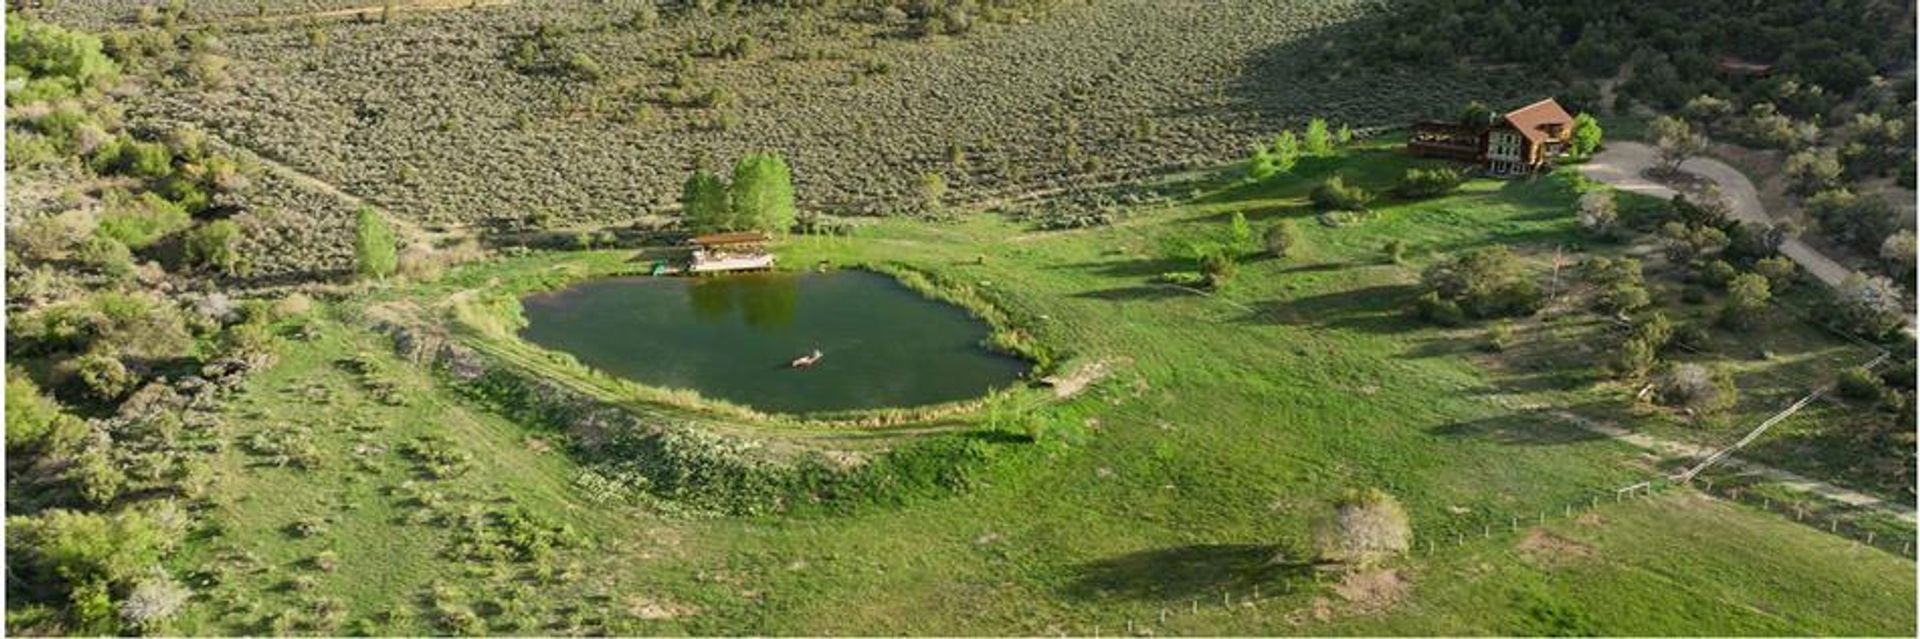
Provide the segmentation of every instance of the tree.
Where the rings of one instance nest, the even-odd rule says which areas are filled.
[[[1912,230],[1902,229],[1887,237],[1880,249],[1879,256],[1885,264],[1889,274],[1902,280],[1910,279],[1916,268],[1916,239]]]
[[[681,199],[683,220],[688,227],[697,232],[711,232],[734,228],[728,186],[720,177],[705,169],[697,169],[683,185]]]
[[[187,260],[198,267],[215,269],[227,275],[237,275],[242,271],[243,259],[238,247],[241,231],[237,223],[229,219],[211,221],[188,234],[184,247]]]
[[[1427,269],[1422,276],[1423,286],[1441,300],[1454,303],[1468,316],[1484,318],[1489,317],[1527,315],[1537,310],[1542,296],[1539,288],[1507,246],[1498,245],[1466,253],[1454,259],[1437,263]]]
[[[1383,559],[1406,552],[1412,543],[1412,532],[1406,512],[1394,497],[1378,489],[1369,488],[1352,491],[1335,503],[1331,521],[1323,530],[1318,541],[1320,558],[1325,561],[1346,563],[1356,568],[1365,568]]]
[[[1351,144],[1355,138],[1355,132],[1351,129],[1349,125],[1343,123],[1335,132],[1335,140],[1338,145],[1345,146]]]
[[[1242,212],[1234,211],[1230,219],[1229,227],[1231,244],[1234,250],[1245,250],[1250,246],[1253,240],[1252,229]]]
[[[1693,130],[1692,126],[1685,120],[1669,116],[1658,116],[1651,124],[1651,131],[1656,141],[1655,145],[1659,155],[1659,170],[1663,173],[1671,175],[1677,172],[1685,160],[1704,152],[1708,143],[1705,136]]]
[[[1616,201],[1611,191],[1604,189],[1597,189],[1583,193],[1578,202],[1579,209],[1578,220],[1580,227],[1588,232],[1601,237],[1611,237],[1618,219],[1618,210]]]
[[[1870,338],[1881,338],[1903,326],[1907,317],[1901,291],[1889,278],[1877,276],[1869,276],[1856,272],[1848,276],[1836,291],[1839,318],[1852,330]]]
[[[1284,173],[1292,170],[1296,164],[1301,153],[1301,146],[1299,140],[1291,130],[1281,131],[1272,144],[1271,165],[1276,172]]]
[[[1770,282],[1765,276],[1754,273],[1745,273],[1735,276],[1727,285],[1728,296],[1721,317],[1722,322],[1732,327],[1743,329],[1751,328],[1763,314],[1772,298]]]
[[[1793,284],[1799,267],[1789,258],[1777,255],[1756,261],[1753,266],[1753,271],[1767,278],[1771,291],[1783,291]]]
[[[1461,125],[1477,131],[1484,131],[1492,124],[1495,114],[1487,105],[1479,101],[1473,101],[1463,108],[1458,118]]]
[[[106,352],[94,352],[82,355],[74,360],[74,372],[77,379],[88,394],[97,399],[106,402],[112,402],[126,395],[141,380],[118,357]]]
[[[1702,94],[1688,101],[1682,109],[1682,113],[1690,120],[1701,123],[1704,128],[1712,129],[1733,115],[1733,106],[1731,102],[1708,94]]]
[[[1587,113],[1583,112],[1576,115],[1574,119],[1570,149],[1574,154],[1582,156],[1590,155],[1598,150],[1603,142],[1604,132],[1600,124],[1596,118]]]
[[[1332,151],[1332,141],[1327,122],[1322,118],[1315,118],[1310,120],[1304,133],[1303,140],[1306,153],[1310,155],[1325,155]]]
[[[755,229],[772,233],[786,233],[793,227],[797,216],[790,170],[783,158],[774,153],[758,153],[743,157],[734,167],[731,194],[734,229]]]
[[[1656,396],[1660,403],[1685,409],[1696,414],[1711,414],[1720,412],[1732,407],[1737,402],[1738,392],[1730,372],[1722,367],[1710,368],[1699,364],[1684,363],[1675,365],[1656,381]]]
[[[1265,247],[1269,255],[1275,258],[1285,258],[1298,241],[1296,231],[1291,220],[1281,220],[1268,227],[1263,238]]]
[[[355,253],[358,271],[363,277],[383,280],[392,275],[397,267],[397,239],[391,226],[379,212],[371,207],[363,207],[357,212]]]
[[[1787,176],[1790,192],[1801,197],[1806,197],[1838,186],[1844,170],[1837,152],[1830,148],[1818,148],[1799,151],[1788,156],[1782,167],[1782,172]]]

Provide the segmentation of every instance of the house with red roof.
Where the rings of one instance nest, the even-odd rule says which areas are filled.
[[[1573,117],[1551,97],[1500,115],[1485,123],[1423,121],[1415,124],[1407,149],[1417,155],[1459,160],[1484,165],[1489,174],[1496,176],[1526,175],[1549,167],[1554,159],[1565,153],[1573,131]]]

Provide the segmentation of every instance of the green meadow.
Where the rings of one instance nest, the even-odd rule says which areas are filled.
[[[1489,349],[1490,322],[1438,328],[1408,313],[1425,266],[1476,247],[1509,245],[1534,272],[1575,294],[1571,264],[1590,255],[1634,252],[1635,242],[1597,243],[1581,237],[1572,214],[1580,186],[1564,174],[1517,181],[1474,180],[1447,196],[1408,202],[1385,198],[1368,214],[1322,224],[1306,196],[1328,174],[1382,193],[1415,161],[1376,145],[1306,161],[1293,173],[1253,183],[1226,176],[1194,182],[1168,204],[1132,207],[1113,225],[1046,233],[999,215],[971,214],[944,221],[878,218],[843,237],[791,236],[776,247],[789,268],[868,268],[933,275],[954,295],[990,301],[1002,323],[1059,357],[1062,374],[1099,362],[1112,372],[1075,397],[1024,388],[913,423],[878,426],[758,415],[691,396],[600,378],[513,338],[514,294],[637,267],[635,251],[540,253],[463,266],[434,282],[395,284],[324,304],[275,366],[250,378],[217,427],[212,518],[222,535],[193,541],[171,561],[197,576],[195,603],[176,629],[184,633],[1053,634],[1913,634],[1913,561],[1682,487],[1615,502],[1614,490],[1673,471],[1675,463],[1584,430],[1535,407],[1567,410],[1667,437],[1724,443],[1865,351],[1799,321],[1779,321],[1750,336],[1710,329],[1713,348],[1684,356],[1733,366],[1745,399],[1728,415],[1703,424],[1641,406],[1595,368],[1611,349],[1604,317],[1567,303],[1513,323],[1514,345]],[[513,420],[421,363],[401,358],[373,321],[398,309],[453,321],[452,337],[502,362],[608,402],[782,447],[884,454],[954,443],[968,451],[968,465],[896,498],[740,516],[597,492],[560,432]],[[1396,495],[1411,515],[1416,551],[1370,574],[1345,576],[1312,565],[1312,534],[1340,493],[1375,486]],[[1213,292],[1155,283],[1160,273],[1191,269],[1182,246],[1230,241],[1235,214],[1255,230],[1229,283]],[[1283,260],[1259,254],[1258,232],[1290,218],[1299,246]],[[1656,296],[1682,322],[1707,316],[1713,300],[1692,302],[1650,273]],[[1799,430],[1847,422],[1866,410],[1834,405],[1809,414]],[[1814,459],[1797,468],[1838,482],[1850,472]],[[1398,263],[1382,249],[1392,239],[1406,243]]]

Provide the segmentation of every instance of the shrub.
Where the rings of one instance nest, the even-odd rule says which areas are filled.
[[[1200,273],[1205,276],[1207,285],[1212,288],[1220,288],[1226,284],[1237,270],[1237,262],[1232,252],[1228,250],[1223,246],[1208,246],[1196,250],[1198,257],[1198,265]]]
[[[243,260],[238,248],[241,232],[238,225],[230,219],[222,219],[206,223],[188,234],[185,244],[186,259],[196,267],[213,269],[228,275],[237,275],[243,271]]]
[[[1880,401],[1887,390],[1885,381],[1865,367],[1858,366],[1844,369],[1837,379],[1835,388],[1838,395],[1849,399],[1876,402]]]
[[[1683,408],[1697,414],[1713,414],[1729,409],[1737,402],[1738,392],[1731,375],[1725,368],[1719,367],[1710,368],[1701,364],[1685,363],[1675,365],[1657,381],[1656,396],[1662,404]]]
[[[1371,200],[1371,195],[1360,187],[1347,185],[1341,176],[1336,175],[1327,179],[1312,191],[1310,198],[1314,205],[1322,210],[1355,211],[1365,210],[1367,205]]]
[[[1609,190],[1597,189],[1583,193],[1579,200],[1578,222],[1582,230],[1598,237],[1611,237],[1619,218],[1618,209],[1613,193]]]
[[[162,634],[167,621],[173,618],[185,604],[191,595],[190,591],[164,572],[156,569],[152,574],[138,582],[118,606],[122,619],[132,628],[148,634]]]
[[[1394,188],[1395,194],[1404,199],[1414,199],[1438,196],[1456,189],[1464,179],[1458,170],[1448,167],[1425,168],[1408,168]]]
[[[74,371],[77,380],[88,395],[105,402],[112,402],[127,394],[140,380],[120,359],[109,354],[100,352],[93,352],[81,356],[74,361]]]
[[[1281,220],[1268,227],[1263,237],[1264,245],[1268,254],[1275,258],[1285,258],[1298,242],[1296,231],[1291,220]]]
[[[1388,263],[1398,264],[1404,261],[1407,249],[1407,243],[1403,240],[1396,238],[1389,240],[1383,244],[1382,251],[1383,256]]]
[[[1631,337],[1623,341],[1608,362],[1608,369],[1618,378],[1630,380],[1641,379],[1658,364],[1658,347],[1646,338]]]
[[[185,209],[151,192],[133,196],[123,191],[110,191],[105,198],[103,208],[95,234],[117,241],[134,250],[147,248],[162,238],[189,226],[192,221]]]
[[[1331,522],[1322,532],[1318,541],[1320,558],[1324,561],[1347,563],[1357,568],[1364,568],[1386,558],[1406,552],[1412,543],[1412,533],[1406,513],[1395,498],[1381,490],[1369,488],[1350,492],[1335,504]]]

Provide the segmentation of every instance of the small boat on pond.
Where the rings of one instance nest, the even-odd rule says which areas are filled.
[[[811,366],[818,362],[823,357],[823,353],[816,348],[810,354],[802,356],[791,361],[790,368],[803,368]]]

